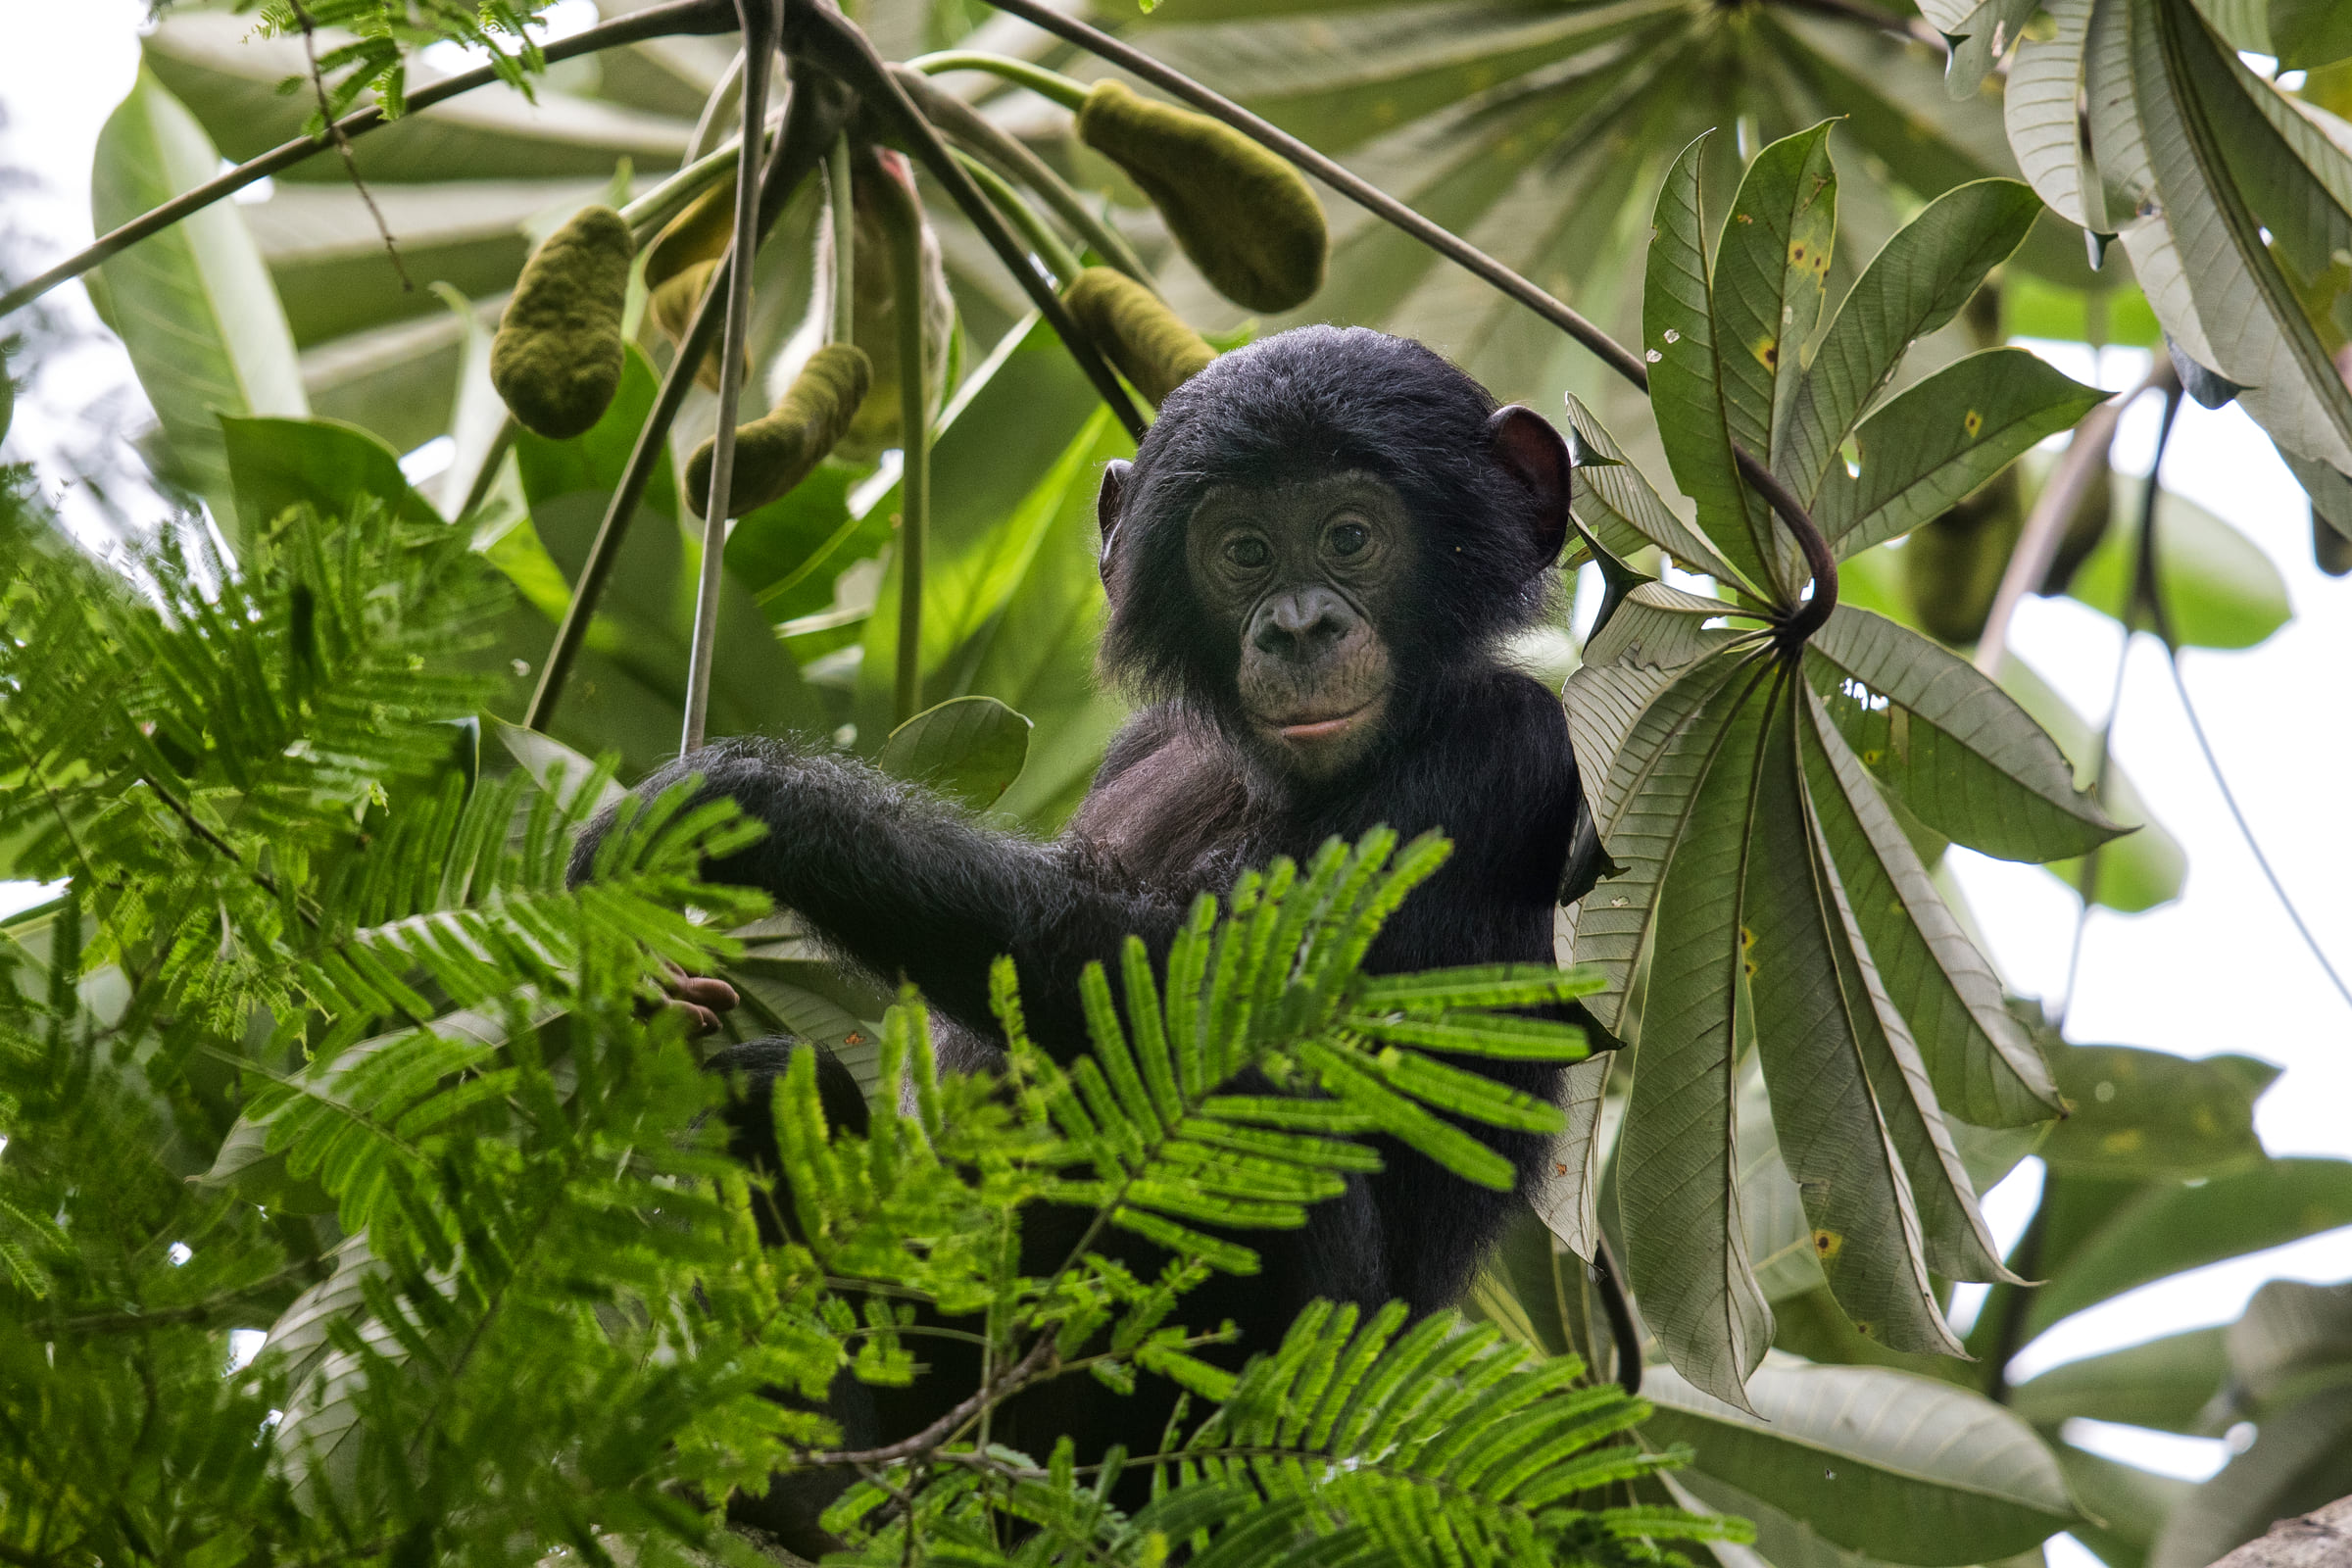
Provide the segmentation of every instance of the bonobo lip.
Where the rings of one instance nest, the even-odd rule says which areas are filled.
[[[1349,710],[1329,716],[1292,718],[1288,720],[1266,717],[1259,720],[1286,741],[1308,742],[1332,740],[1346,735],[1371,713],[1382,700],[1377,696]]]

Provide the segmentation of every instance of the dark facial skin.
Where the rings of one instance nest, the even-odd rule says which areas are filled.
[[[1235,684],[1244,720],[1262,753],[1285,770],[1307,779],[1329,779],[1364,758],[1379,741],[1396,677],[1391,650],[1378,631],[1393,591],[1409,580],[1418,547],[1406,506],[1390,485],[1366,473],[1346,472],[1268,487],[1222,486],[1208,493],[1188,520],[1187,557],[1192,583],[1202,611],[1239,651]]]

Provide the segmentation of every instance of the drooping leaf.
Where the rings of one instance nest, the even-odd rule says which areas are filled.
[[[2000,982],[1937,895],[1911,845],[1817,698],[1808,694],[1812,729],[1802,753],[1822,836],[1852,906],[1855,921],[1919,1047],[1939,1102],[1951,1114],[1982,1126],[2013,1126],[2048,1118],[2059,1108],[2055,1084],[2032,1042],[2006,1008]]]
[[[1659,776],[1681,784],[1660,870],[1634,1080],[1620,1142],[1617,1175],[1628,1270],[1647,1322],[1678,1368],[1714,1396],[1744,1407],[1740,1387],[1770,1346],[1771,1314],[1747,1257],[1737,1184],[1734,1059],[1737,1040],[1750,1028],[1740,926],[1748,878],[1764,727],[1773,702],[1788,696],[1770,665],[1739,671],[1710,700],[1673,748],[1678,767],[1660,766]]]
[[[2135,912],[2180,897],[2186,876],[2186,856],[2177,839],[2159,822],[2153,820],[2128,773],[2110,756],[2099,791],[2101,808],[2113,819],[2137,828],[2098,849],[2094,902],[2125,912]],[[2023,660],[2013,656],[2005,660],[1999,674],[2000,684],[2056,743],[2074,765],[2077,786],[2087,788],[2099,777],[2098,730],[2075,711],[2057,692]],[[2078,858],[2050,863],[2048,869],[2081,892],[2088,860]]]
[[[2316,1511],[2352,1489],[2352,1401],[2338,1396],[2313,1397],[2260,1421],[2253,1445],[2174,1508],[2149,1553],[2148,1568],[2199,1568],[2264,1534],[2275,1521]]]
[[[1885,1033],[1870,997],[1846,989],[1862,980],[1858,961],[1836,951],[1846,935],[1809,826],[1796,748],[1798,726],[1791,690],[1769,717],[1759,763],[1750,863],[1739,933],[1755,1008],[1753,1025],[1784,1162],[1802,1196],[1816,1257],[1846,1315],[1862,1333],[1901,1350],[1957,1350],[1959,1343],[1942,1321],[1929,1274],[1919,1213],[1866,1057],[1885,1050]]]
[[[2078,1518],[2055,1458],[2026,1423],[1986,1398],[1951,1385],[1883,1368],[1814,1366],[1774,1355],[1750,1379],[1751,1416],[1709,1399],[1671,1370],[1652,1368],[1643,1388],[1659,1408],[1645,1432],[1650,1442],[1689,1441],[1699,1454],[1694,1469],[1772,1502],[1842,1547],[1886,1561],[1930,1565],[1974,1564],[2025,1552]]]
[[[1808,645],[1808,670],[1842,734],[1864,761],[1924,823],[1949,838],[1998,858],[2044,861],[2082,854],[2124,833],[2093,801],[2076,789],[2073,769],[2054,742],[2013,699],[1955,654],[1880,616],[1840,606]]]

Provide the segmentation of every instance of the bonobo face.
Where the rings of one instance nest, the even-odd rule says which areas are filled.
[[[1399,586],[1409,580],[1418,544],[1406,507],[1392,486],[1368,474],[1348,472],[1267,486],[1221,486],[1209,491],[1189,519],[1186,546],[1190,577],[1200,603],[1220,633],[1238,642],[1237,688],[1244,719],[1274,759],[1301,776],[1328,777],[1364,757],[1377,741],[1389,712],[1396,676],[1391,650],[1379,629]]]

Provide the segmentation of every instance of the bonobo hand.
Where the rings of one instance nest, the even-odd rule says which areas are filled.
[[[661,1007],[678,1011],[684,1015],[689,1038],[702,1038],[717,1031],[721,1026],[720,1014],[733,1009],[740,1002],[739,995],[729,983],[716,977],[694,975],[674,964],[666,964],[668,975]]]

